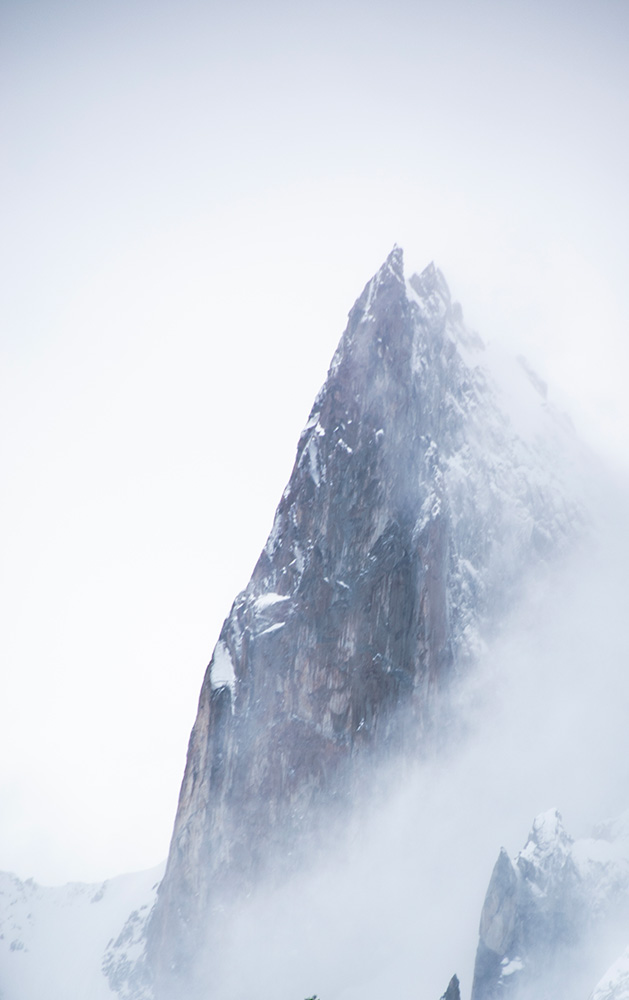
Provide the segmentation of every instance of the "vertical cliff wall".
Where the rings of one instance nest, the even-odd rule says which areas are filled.
[[[420,749],[441,690],[473,657],[484,627],[507,602],[524,567],[569,534],[576,513],[559,486],[558,471],[548,459],[553,435],[566,432],[547,407],[542,386],[522,367],[518,390],[535,416],[525,437],[484,365],[483,343],[465,327],[441,274],[433,266],[405,281],[401,250],[395,249],[358,299],[300,441],[292,474],[279,505],[271,533],[245,591],[238,596],[225,622],[204,680],[190,744],[167,868],[149,929],[147,959],[158,997],[176,996],[205,942],[207,922],[215,904],[253,886],[268,860],[289,853],[313,821],[318,805],[350,795],[353,764],[370,753],[402,744]]]

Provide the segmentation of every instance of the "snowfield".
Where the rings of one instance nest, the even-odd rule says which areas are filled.
[[[102,970],[103,959],[108,946],[116,942],[130,914],[136,912],[141,919],[150,913],[165,866],[161,865],[145,872],[123,875],[98,884],[71,883],[60,887],[42,887],[32,880],[22,881],[9,873],[0,873],[0,979],[2,1000],[111,1000],[114,995]]]

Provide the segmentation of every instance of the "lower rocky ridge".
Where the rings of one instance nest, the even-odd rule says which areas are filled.
[[[593,1000],[629,1000],[629,947],[600,975],[614,954],[619,954],[629,921],[629,811],[618,820],[597,824],[590,837],[574,840],[565,830],[560,813],[554,809],[537,816],[525,845],[513,861],[502,849],[492,873],[481,916],[480,931],[471,1000],[574,1000],[578,995]],[[157,883],[142,905],[131,913],[119,934],[109,942],[101,965],[112,991],[123,1000],[151,1000],[153,994],[143,957],[148,923]],[[454,975],[440,1000],[462,1000],[459,979]],[[101,898],[108,883],[101,887],[84,887],[96,902]],[[19,941],[15,949],[28,946]],[[599,974],[600,981],[591,989]]]
[[[584,995],[617,950],[629,924],[629,813],[619,821],[598,825],[591,838],[574,840],[566,833],[558,810],[551,810],[536,817],[527,842],[513,862],[502,849],[493,871],[482,911],[471,1000],[539,1000],[544,997],[565,1000]],[[627,1000],[629,996],[629,954],[625,954],[609,971],[590,996],[590,1000]]]

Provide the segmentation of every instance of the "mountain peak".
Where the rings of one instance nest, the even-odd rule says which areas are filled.
[[[388,267],[392,272],[401,278],[403,278],[404,257],[403,249],[396,244],[395,243],[385,262],[384,267]]]
[[[527,525],[540,525],[539,537],[560,544],[572,521],[560,487],[538,469],[538,455],[522,453],[485,371],[462,348],[472,337],[452,305],[447,283],[433,263],[405,282],[402,249],[395,246],[350,311],[348,324],[298,444],[294,468],[277,510],[272,530],[246,589],[237,597],[222,629],[203,684],[177,812],[168,868],[148,930],[147,961],[155,978],[157,1000],[183,995],[183,983],[203,951],[204,936],[223,901],[250,892],[270,866],[281,872],[325,826],[325,809],[350,807],[366,761],[405,748],[421,749],[433,735],[448,686],[481,648],[484,623],[504,608],[538,553]],[[500,454],[501,472],[497,481],[487,452]],[[521,490],[528,467],[537,489]],[[507,877],[516,878],[509,859]]]
[[[360,321],[360,317],[368,317],[376,301],[381,298],[384,289],[390,289],[395,298],[399,298],[405,287],[403,250],[395,244],[388,256],[378,270],[366,285],[350,312],[350,325],[344,336],[339,343],[333,364],[337,361],[346,344],[350,331],[358,324],[352,323],[352,319]],[[353,340],[353,332],[348,339]]]

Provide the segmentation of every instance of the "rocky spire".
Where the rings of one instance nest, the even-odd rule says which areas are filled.
[[[562,537],[570,518],[559,490],[525,485],[527,460],[500,410],[488,377],[469,357],[481,342],[465,328],[441,273],[432,265],[406,283],[401,250],[396,247],[356,301],[327,376],[299,441],[294,468],[279,505],[268,540],[245,591],[237,597],[224,624],[205,677],[191,738],[166,873],[150,925],[147,955],[158,998],[176,996],[203,946],[208,919],[221,903],[251,889],[269,861],[290,857],[325,803],[351,800],[352,774],[365,754],[412,747],[420,752],[434,723],[440,693],[472,657],[482,624],[507,596],[524,563],[536,555],[529,525],[543,519],[547,536]],[[496,450],[502,456],[498,481],[490,457]],[[466,360],[458,347],[467,344]]]

